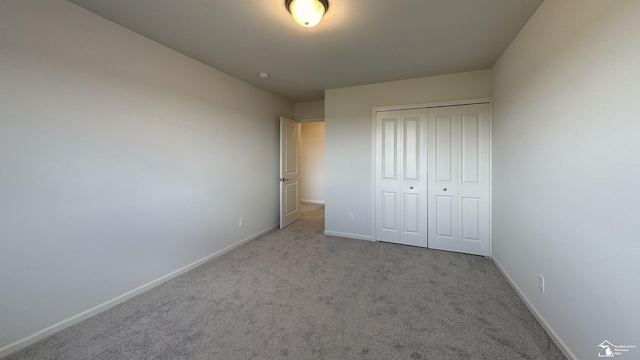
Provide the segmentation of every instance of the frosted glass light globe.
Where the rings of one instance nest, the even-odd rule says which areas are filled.
[[[289,6],[289,9],[296,23],[304,27],[314,27],[320,22],[325,12],[325,7],[319,0],[293,0]]]

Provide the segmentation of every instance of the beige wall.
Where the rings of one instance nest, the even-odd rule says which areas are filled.
[[[493,256],[540,315],[578,359],[596,359],[601,341],[608,340],[614,344],[639,346],[619,358],[640,358],[640,289],[638,278],[640,271],[640,169],[638,165],[640,150],[640,70],[640,47],[637,40],[640,33],[640,2],[636,0],[603,1],[599,0],[546,0],[503,55],[494,68],[493,109]],[[538,273],[546,278],[546,293],[540,292],[537,287]]]
[[[117,297],[260,232],[276,226],[278,218],[278,143],[279,115],[294,117],[293,104],[206,66],[62,0],[3,0],[0,6],[0,200],[0,355],[16,348],[8,345]],[[238,228],[239,217],[245,218],[245,227]]]
[[[325,204],[325,122],[307,122],[301,124],[302,128],[301,161],[301,199],[305,202],[318,203]]]
[[[327,90],[325,94],[326,144],[326,220],[325,229],[328,234],[371,240],[373,235],[372,168],[372,109],[375,107],[424,103],[442,101],[491,97],[491,70],[476,71],[354,87]],[[348,221],[348,213],[354,213],[354,220]]]
[[[314,101],[312,102],[297,103],[294,105],[295,111],[295,119],[302,122],[309,121],[320,121],[324,120],[325,114],[324,109],[325,101]]]

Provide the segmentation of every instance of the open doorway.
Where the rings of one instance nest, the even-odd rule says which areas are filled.
[[[325,125],[324,121],[315,121],[311,122],[301,122],[301,147],[300,151],[301,163],[300,171],[301,181],[300,197],[304,210],[304,204],[308,204],[325,205]]]
[[[279,229],[282,229],[300,219],[304,212],[310,210],[320,211],[324,217],[325,191],[325,125],[323,120],[309,121],[305,123],[281,117],[280,122],[280,217]]]

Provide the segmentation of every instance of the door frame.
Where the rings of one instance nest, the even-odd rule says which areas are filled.
[[[455,100],[403,105],[383,106],[372,108],[371,119],[371,127],[372,131],[371,144],[371,202],[373,211],[371,213],[371,227],[372,241],[377,242],[376,237],[376,175],[376,126],[377,112],[386,111],[403,110],[459,106],[483,104],[489,104],[490,119],[492,119],[492,98],[489,97],[485,98],[478,98]],[[492,258],[492,177],[490,177],[489,192],[489,244],[490,254],[486,257]],[[489,153],[490,158],[489,163],[489,173],[492,174],[492,121],[490,122]]]

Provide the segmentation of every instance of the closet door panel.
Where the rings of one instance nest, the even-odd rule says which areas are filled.
[[[480,119],[478,114],[462,115],[461,142],[461,156],[462,164],[461,183],[478,183],[480,179]]]
[[[376,240],[400,243],[400,197],[399,186],[401,179],[398,175],[403,170],[399,160],[401,140],[401,124],[399,112],[390,111],[377,113],[376,122],[376,225]]]
[[[435,227],[435,236],[447,240],[454,240],[455,229],[454,218],[454,200],[452,196],[435,196],[435,210],[434,214],[436,218]]]
[[[427,185],[426,179],[427,175],[426,152],[426,109],[377,112],[376,117],[375,155],[376,177],[375,183],[376,201],[375,209],[376,215],[376,240],[427,247],[427,221],[426,217]]]
[[[480,241],[480,231],[479,227],[480,223],[480,198],[461,197],[461,240],[466,241]]]
[[[428,236],[429,248],[454,251],[457,249],[458,227],[457,178],[458,174],[459,118],[456,114],[451,112],[451,108],[436,108],[428,110],[428,137],[429,141],[428,154],[429,158],[428,223]]]
[[[398,215],[398,204],[397,193],[393,192],[382,192],[382,230],[397,233],[398,229],[397,223]]]
[[[400,115],[403,129],[401,162],[403,167],[403,177],[400,187],[403,203],[401,216],[403,229],[400,240],[402,244],[416,246],[427,247],[427,219],[426,215],[427,209],[427,188],[426,173],[427,169],[425,153],[426,149],[426,109],[416,109],[412,110],[401,110]]]
[[[429,155],[429,188],[428,195],[429,209],[428,220],[430,248],[488,256],[490,252],[490,115],[488,104],[481,104],[428,109]]]

